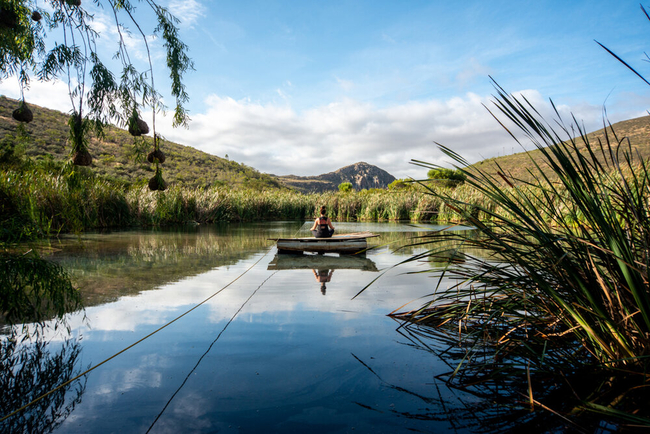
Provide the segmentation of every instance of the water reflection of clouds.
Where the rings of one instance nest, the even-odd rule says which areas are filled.
[[[158,388],[162,385],[162,372],[158,372],[141,369],[132,369],[127,371],[110,370],[96,379],[99,385],[86,395],[85,398],[91,401],[96,405],[104,405],[116,402],[120,399],[120,395],[143,387]]]
[[[424,275],[404,275],[408,271],[421,271],[423,265],[415,263],[389,271],[355,300],[351,300],[360,290],[379,275],[375,272],[341,269],[337,270],[328,286],[327,295],[323,296],[311,270],[281,270],[274,273],[266,269],[274,254],[268,254],[261,261],[241,278],[181,321],[204,322],[214,324],[229,320],[244,303],[249,296],[268,278],[238,316],[237,321],[254,322],[260,320],[259,315],[266,314],[265,321],[275,316],[278,322],[291,321],[291,316],[286,314],[297,310],[333,313],[338,320],[343,322],[355,319],[362,315],[383,315],[405,304],[432,292],[434,283]],[[80,313],[70,315],[68,322],[76,334],[82,335],[84,339],[109,340],[113,338],[99,332],[132,332],[142,335],[170,321],[223,288],[244,272],[259,258],[259,254],[230,266],[215,268],[207,272],[134,295],[124,296],[113,302],[90,307],[85,312],[86,318]],[[383,251],[377,251],[368,256],[380,268],[386,268],[401,259],[394,254],[389,256]],[[53,331],[49,339],[62,340],[67,338]]]
[[[357,270],[337,270],[328,286],[327,296],[323,296],[310,270],[281,270],[269,279],[247,305],[238,320],[243,321],[254,321],[257,314],[301,310],[327,312],[336,312],[338,319],[345,320],[372,313],[383,314],[432,291],[420,284],[414,284],[414,280],[423,280],[423,277],[402,275],[409,267],[389,271],[355,300],[351,300],[358,291],[377,277],[377,273],[365,272]],[[184,311],[196,305],[228,284],[253,263],[251,259],[227,268],[221,267],[199,275],[133,296],[123,297],[114,302],[89,308],[86,312],[90,326],[90,333],[102,331],[136,331],[144,326],[161,325],[171,320]],[[239,280],[207,302],[208,315],[191,312],[191,315],[205,315],[208,322],[217,323],[230,319],[246,299],[273,273],[266,270],[266,264],[262,261]],[[70,321],[76,327],[84,327],[78,318]],[[417,264],[411,264],[411,271],[421,266]],[[373,257],[379,263],[384,262]]]
[[[165,306],[159,303],[159,299],[155,297],[147,297],[153,300],[144,300],[138,297],[125,297],[116,302],[111,306],[102,306],[98,308],[94,308],[87,313],[90,329],[97,331],[136,331],[137,327],[143,325],[155,325],[163,323],[167,317],[166,312],[176,312],[171,306]],[[143,309],[140,304],[147,301],[156,303],[156,310],[151,310]]]

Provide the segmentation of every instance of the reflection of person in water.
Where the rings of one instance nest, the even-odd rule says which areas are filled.
[[[322,206],[320,210],[320,215],[314,222],[314,223],[310,229],[315,238],[327,238],[331,237],[334,232],[334,227],[331,221],[327,215],[326,207]]]
[[[322,270],[312,270],[317,281],[321,283],[321,292],[324,296],[326,293],[326,283],[331,281],[331,278],[333,274],[334,270],[324,269]]]

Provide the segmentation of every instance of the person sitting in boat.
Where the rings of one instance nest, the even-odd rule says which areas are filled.
[[[326,207],[322,206],[320,210],[320,216],[315,220],[313,225],[310,230],[316,238],[328,238],[332,236],[335,229],[331,221],[327,215]]]

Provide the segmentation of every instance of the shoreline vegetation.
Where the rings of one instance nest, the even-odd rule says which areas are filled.
[[[75,167],[49,167],[47,163],[34,163],[29,161],[16,165],[0,168],[0,241],[14,242],[55,235],[59,233],[76,233],[90,230],[226,222],[272,221],[312,219],[321,205],[327,206],[330,216],[337,221],[401,221],[424,222],[463,222],[462,214],[444,205],[441,199],[426,194],[418,183],[400,184],[401,188],[363,190],[359,192],[334,192],[306,194],[287,190],[270,189],[261,191],[250,189],[233,189],[221,187],[195,188],[171,186],[166,191],[149,191],[146,186],[131,186],[95,175],[90,169]],[[473,189],[461,185],[454,188],[443,186],[437,188],[470,203],[482,204],[480,197]]]

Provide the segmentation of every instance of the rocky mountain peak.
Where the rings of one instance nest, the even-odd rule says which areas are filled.
[[[338,190],[338,185],[344,182],[348,182],[352,183],[354,189],[358,191],[363,189],[378,188],[386,188],[389,184],[395,180],[395,177],[379,167],[371,165],[365,162],[357,162],[357,163],[347,166],[332,172],[315,176],[301,177],[293,175],[278,177],[283,183],[300,191],[305,192],[314,192],[318,193],[326,191],[334,191]]]

